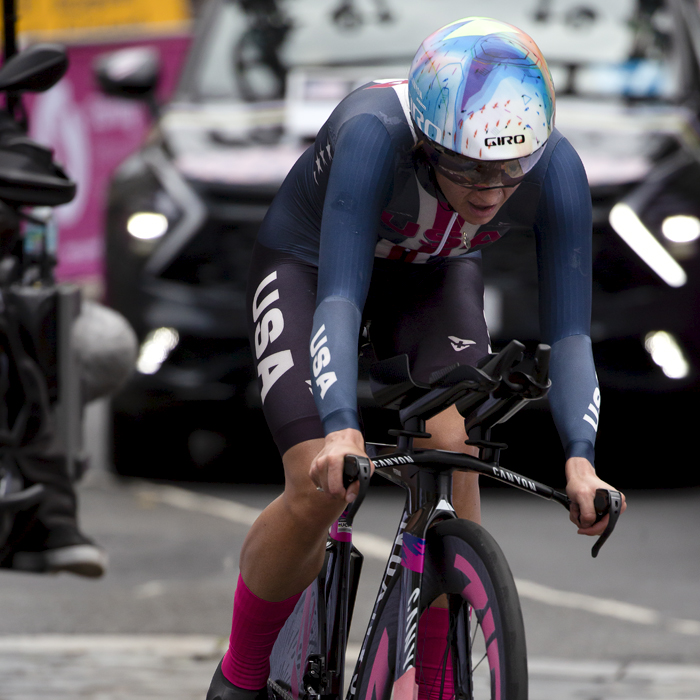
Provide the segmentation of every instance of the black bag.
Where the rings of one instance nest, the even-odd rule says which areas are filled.
[[[76,183],[70,180],[63,169],[53,161],[53,150],[31,140],[9,114],[0,111],[0,199],[14,205],[55,206],[70,202],[76,194]]]

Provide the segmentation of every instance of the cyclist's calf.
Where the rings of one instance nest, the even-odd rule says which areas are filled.
[[[327,533],[330,526],[342,513],[345,504],[317,491],[309,476],[309,465],[323,444],[323,440],[313,440],[296,445],[285,453],[283,460],[285,468],[285,492],[268,506],[252,526],[241,550],[240,567],[241,574],[249,589],[256,595],[264,600],[275,601],[283,600],[301,591],[312,582],[319,572],[323,563]]]

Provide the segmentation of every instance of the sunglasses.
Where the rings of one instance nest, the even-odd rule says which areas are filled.
[[[424,152],[436,171],[452,182],[462,187],[485,189],[493,189],[516,186],[522,182],[528,173],[538,162],[544,150],[543,146],[530,155],[508,160],[492,161],[478,160],[452,152],[435,143],[423,140],[421,144]]]

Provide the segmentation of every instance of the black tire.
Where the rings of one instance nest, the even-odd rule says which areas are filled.
[[[450,612],[450,644],[457,699],[528,700],[528,678],[525,633],[517,590],[505,556],[491,535],[479,525],[465,520],[448,520],[430,529],[426,541],[426,554],[420,608],[425,609],[440,595],[447,594]],[[421,684],[430,683],[436,687],[434,698],[439,693],[443,673],[432,679],[420,678],[421,670],[417,668],[417,678]]]

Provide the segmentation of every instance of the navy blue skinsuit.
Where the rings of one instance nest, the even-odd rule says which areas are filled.
[[[600,398],[589,339],[591,296],[591,198],[584,169],[573,147],[555,129],[539,162],[489,224],[479,227],[467,223],[452,210],[437,187],[429,168],[416,158],[415,137],[408,115],[406,81],[376,81],[353,92],[337,107],[319,133],[313,146],[300,158],[285,181],[261,229],[258,240],[265,247],[286,253],[318,268],[318,287],[311,339],[312,387],[325,432],[359,427],[356,409],[357,338],[376,257],[417,265],[431,265],[435,260],[460,256],[480,257],[479,251],[507,233],[530,228],[536,234],[539,280],[541,339],[552,346],[550,404],[568,458],[576,455],[593,461]]]

